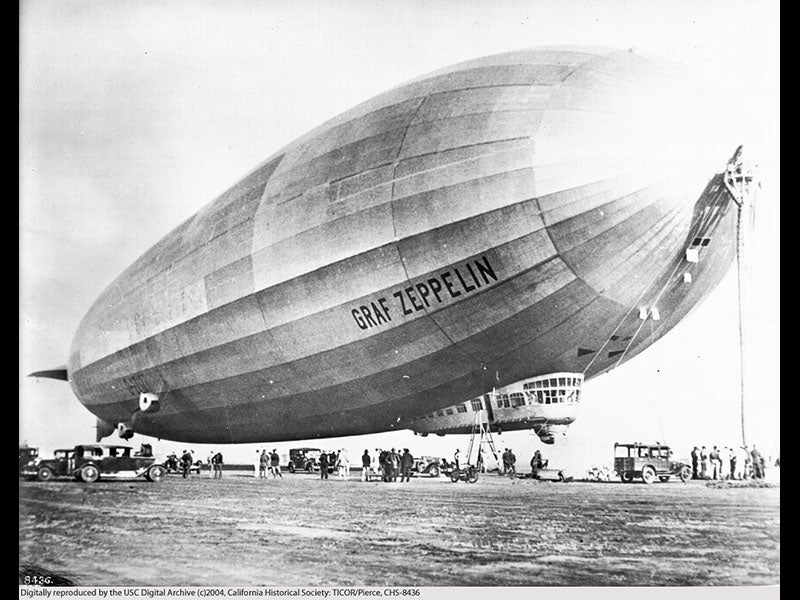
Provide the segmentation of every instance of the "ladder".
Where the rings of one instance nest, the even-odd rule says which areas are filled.
[[[476,412],[475,418],[471,429],[470,438],[467,453],[467,463],[473,465],[473,449],[475,445],[476,438],[478,438],[477,453],[475,460],[476,465],[481,461],[481,457],[483,453],[484,446],[488,446],[499,470],[501,465],[495,445],[487,419],[487,411],[483,409]]]

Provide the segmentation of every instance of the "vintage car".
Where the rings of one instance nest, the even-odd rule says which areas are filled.
[[[421,456],[414,461],[414,465],[412,468],[412,473],[427,475],[431,477],[439,477],[441,470],[440,464],[441,458],[433,456]]]
[[[134,454],[132,447],[94,444],[76,446],[71,449],[57,449],[52,459],[37,459],[25,465],[22,475],[41,481],[47,481],[60,477],[71,477],[89,483],[102,479],[111,479],[143,477],[149,481],[160,481],[166,476],[166,469],[160,464],[156,464],[153,456],[146,456],[139,453]]]
[[[27,464],[32,462],[36,460],[38,456],[38,448],[36,448],[25,446],[19,446],[19,473],[22,474],[24,468]]]
[[[623,482],[629,483],[640,477],[647,484],[653,483],[658,479],[662,482],[667,482],[673,476],[677,476],[684,482],[691,478],[691,467],[685,463],[670,459],[673,453],[669,446],[658,444],[643,444],[638,443],[615,443],[614,469],[619,475]]]
[[[319,463],[319,459],[323,451],[318,448],[301,447],[303,448],[293,448],[289,450],[289,459],[288,468],[291,473],[298,471],[306,471],[310,473],[319,472],[320,467]],[[331,473],[335,470],[335,453],[325,453],[329,455],[329,461],[328,472]]]
[[[290,472],[301,471],[313,472],[319,470],[319,458],[322,452],[320,448],[305,448],[293,448],[289,450],[289,459],[288,468]]]

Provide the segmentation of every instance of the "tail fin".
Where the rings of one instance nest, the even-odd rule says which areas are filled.
[[[39,371],[32,373],[27,376],[32,377],[38,377],[54,379],[58,380],[69,381],[68,372],[66,366],[62,366],[54,369]]]

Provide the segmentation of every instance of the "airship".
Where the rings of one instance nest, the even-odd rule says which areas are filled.
[[[669,332],[719,283],[735,258],[738,225],[737,208],[725,179],[736,144],[719,114],[731,101],[687,77],[677,65],[627,49],[542,47],[468,60],[399,85],[329,120],[278,151],[148,250],[106,288],[79,324],[65,366],[38,374],[67,380],[79,401],[98,418],[98,439],[114,433],[197,443],[242,443],[346,436],[406,429],[430,414],[488,393],[498,386],[558,374],[587,381],[629,360]]]

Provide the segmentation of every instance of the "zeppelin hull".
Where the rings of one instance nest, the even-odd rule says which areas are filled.
[[[156,245],[113,282],[84,318],[73,342],[68,368],[73,391],[92,412],[105,422],[131,421],[138,433],[176,440],[221,443],[329,437],[405,428],[413,417],[487,392],[500,376],[504,384],[552,371],[585,372],[590,378],[635,355],[667,332],[716,285],[733,260],[735,216],[727,195],[709,170],[701,180],[689,174],[702,161],[681,155],[650,126],[661,119],[650,101],[676,88],[671,70],[627,52],[550,49],[489,57],[443,70],[387,92],[316,129],[279,152]],[[142,392],[159,394],[162,408],[154,415],[136,410]],[[697,263],[686,262],[684,254],[697,237],[710,238]],[[657,307],[661,317],[642,326],[639,309]]]

